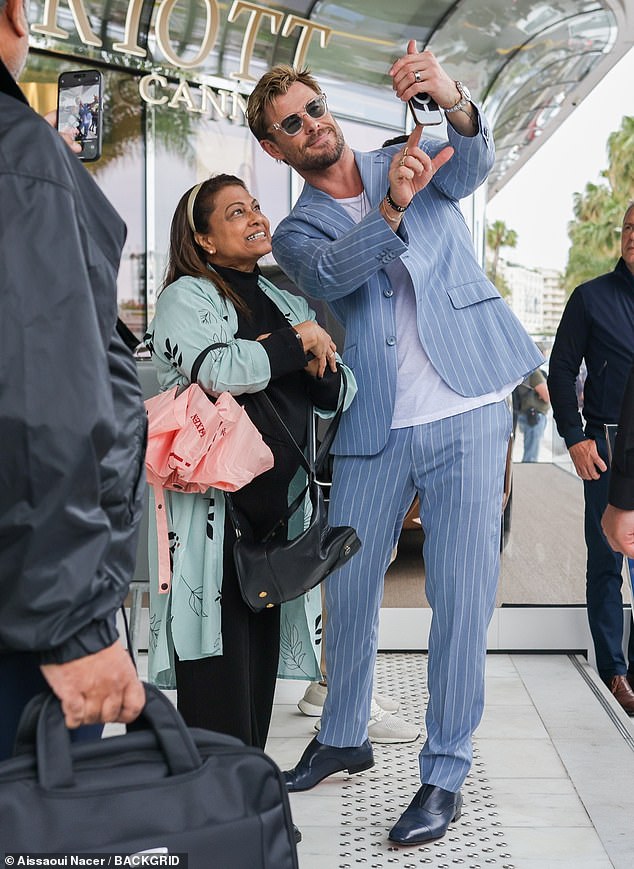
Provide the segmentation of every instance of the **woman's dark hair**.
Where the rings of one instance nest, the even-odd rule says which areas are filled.
[[[213,281],[222,296],[231,301],[233,305],[244,313],[248,313],[245,304],[239,296],[217,272],[211,270],[214,265],[208,263],[207,252],[196,242],[188,217],[188,203],[193,187],[183,194],[177,206],[171,222],[169,254],[164,280],[161,286],[161,290],[183,276],[199,276]],[[193,210],[193,220],[196,231],[203,234],[208,232],[209,218],[215,207],[216,194],[224,188],[230,186],[239,186],[246,190],[245,182],[236,176],[225,174],[217,174],[204,181],[195,198]]]

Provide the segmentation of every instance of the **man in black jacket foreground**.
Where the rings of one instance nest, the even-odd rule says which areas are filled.
[[[631,370],[622,407],[615,444],[614,454],[611,469],[608,504],[603,516],[602,526],[610,545],[614,550],[634,559],[634,365]],[[634,245],[634,235],[631,243]]]
[[[554,416],[559,432],[565,441],[577,472],[584,482],[585,510],[585,537],[587,549],[586,593],[588,617],[594,645],[598,672],[627,713],[634,716],[634,630],[630,631],[627,663],[623,654],[622,556],[610,548],[601,527],[601,518],[608,502],[609,481],[607,448],[604,424],[617,424],[628,375],[634,358],[634,203],[630,203],[624,217],[621,238],[621,256],[614,271],[576,287],[568,301],[559,326],[550,359],[548,385]],[[575,383],[582,359],[586,360],[587,374],[583,395],[584,426],[578,411]]]
[[[114,617],[127,592],[136,553],[138,521],[142,512],[143,457],[146,423],[134,360],[116,332],[116,279],[126,227],[86,171],[57,133],[30,109],[16,83],[28,52],[28,26],[23,0],[0,0],[0,397],[0,698],[0,758],[10,754],[17,721],[28,698],[48,684],[60,699],[68,727],[108,721],[130,722],[140,713],[145,695],[128,654],[118,639]]]

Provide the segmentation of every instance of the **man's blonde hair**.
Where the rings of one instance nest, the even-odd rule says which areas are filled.
[[[304,84],[317,93],[321,93],[321,89],[307,67],[299,70],[289,65],[281,64],[274,67],[260,78],[248,100],[246,115],[250,129],[258,141],[267,138],[269,127],[265,119],[266,111],[278,96],[286,94],[292,85],[297,82]]]

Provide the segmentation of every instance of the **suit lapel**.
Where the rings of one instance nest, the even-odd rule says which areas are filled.
[[[379,150],[366,153],[354,151],[354,155],[363,183],[365,192],[371,207],[376,207],[379,203],[385,193],[383,180],[386,162],[389,162],[389,156],[383,150]]]
[[[332,197],[306,183],[298,200],[291,214],[297,215],[319,229],[326,237],[335,239],[353,226],[354,222],[342,206]]]
[[[353,226],[354,222],[345,209],[332,197],[306,183],[293,210],[318,228],[329,238],[337,238]],[[354,151],[354,155],[364,186],[371,207],[375,207],[384,195],[383,184],[384,169],[388,156],[382,150],[366,153]]]

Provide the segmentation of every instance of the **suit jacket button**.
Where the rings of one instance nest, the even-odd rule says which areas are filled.
[[[392,297],[394,293],[392,289],[387,289],[383,291],[383,293],[384,297],[389,298],[391,298]]]
[[[394,336],[389,336],[386,340],[387,345],[390,346],[394,346],[396,343],[396,337]]]

